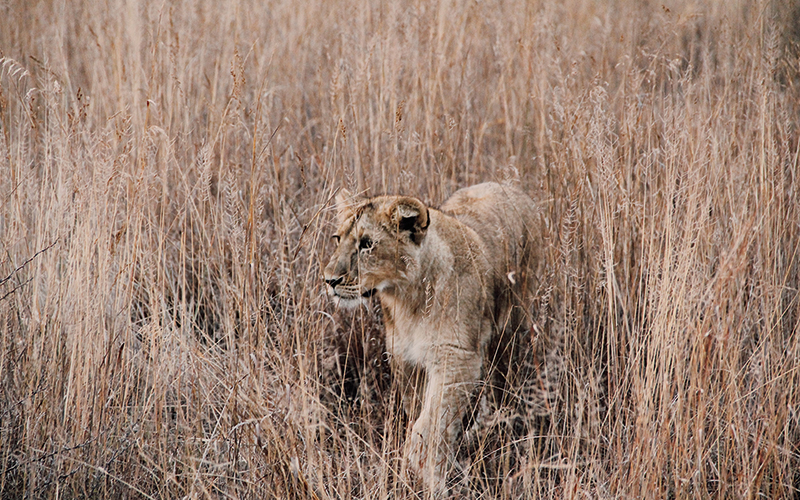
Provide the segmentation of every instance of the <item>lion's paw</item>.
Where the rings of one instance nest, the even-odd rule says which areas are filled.
[[[428,431],[427,426],[418,421],[413,427],[404,447],[404,456],[406,463],[411,471],[415,474],[420,474],[424,471],[427,458],[428,438]]]
[[[425,486],[433,492],[442,492],[446,490],[446,457],[439,442],[430,443],[431,436],[428,427],[425,422],[418,421],[413,427],[404,447],[404,458],[410,471],[416,479],[421,479]]]

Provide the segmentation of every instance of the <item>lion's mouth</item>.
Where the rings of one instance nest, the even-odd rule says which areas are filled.
[[[373,296],[377,290],[374,288],[363,290],[361,286],[357,285],[350,285],[338,284],[335,286],[329,286],[329,293],[336,301],[337,305],[348,307],[353,307],[358,304],[367,304],[366,300]]]
[[[362,287],[358,285],[352,285],[338,284],[329,288],[331,294],[340,298],[347,300],[356,300],[361,298],[362,294]]]

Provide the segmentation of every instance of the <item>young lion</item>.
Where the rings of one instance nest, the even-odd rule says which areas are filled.
[[[524,309],[536,211],[535,203],[520,189],[507,184],[485,183],[457,191],[439,210],[428,207],[416,198],[401,196],[382,196],[370,199],[353,198],[345,189],[337,197],[338,229],[334,237],[339,245],[323,273],[329,292],[339,306],[354,307],[376,293],[381,303],[386,329],[386,345],[392,356],[392,366],[404,389],[403,405],[408,417],[415,421],[404,447],[404,456],[410,469],[432,490],[440,492],[446,489],[447,472],[454,459],[456,441],[461,431],[462,420],[472,394],[492,362],[485,361],[487,348],[493,337],[501,350],[510,347],[502,342],[527,326]]]

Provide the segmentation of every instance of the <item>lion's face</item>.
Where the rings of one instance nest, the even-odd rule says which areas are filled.
[[[339,306],[355,307],[376,292],[390,290],[405,281],[411,280],[416,269],[416,256],[428,225],[428,211],[424,204],[415,198],[394,196],[369,199],[354,199],[346,190],[337,197],[338,228],[333,237],[338,246],[324,272],[324,276],[329,293]]]

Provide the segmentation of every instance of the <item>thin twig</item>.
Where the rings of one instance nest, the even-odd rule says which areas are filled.
[[[21,270],[36,258],[36,257],[50,249],[58,243],[59,239],[56,240],[48,246],[38,251],[24,262],[8,275],[0,281],[0,285],[4,285],[8,281],[18,272]],[[13,294],[16,290],[25,285],[31,281],[31,278],[25,282],[17,286],[12,290],[4,295],[0,300],[1,301],[8,297],[9,295]]]

